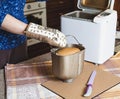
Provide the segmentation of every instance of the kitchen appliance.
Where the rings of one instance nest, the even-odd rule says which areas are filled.
[[[35,2],[40,0],[29,0],[26,0],[26,3]],[[41,0],[39,1],[42,2],[43,1],[47,1],[45,0]]]
[[[35,2],[37,0],[26,0],[26,3]]]
[[[24,10],[24,13],[28,21],[28,22],[32,22],[46,27],[47,25],[46,19],[47,21],[46,14],[46,1],[39,1],[35,2],[35,0],[27,0],[26,3]],[[40,43],[40,41],[35,39],[28,39],[27,42],[28,47],[29,46]]]
[[[41,2],[37,1],[38,2],[34,2],[26,3],[24,10],[24,13],[30,23],[31,21],[42,25],[45,26],[47,26],[46,17],[46,2],[44,1],[39,1]]]
[[[80,51],[77,52],[72,54],[66,55],[62,56],[64,55],[61,55],[57,54],[57,51],[62,49],[64,48],[55,48],[51,49],[52,63],[52,69],[53,73],[55,76],[56,77],[64,81],[65,82],[72,82],[75,78],[76,77],[81,73],[84,65],[84,52],[85,48],[80,44],[69,44],[65,47],[67,48],[71,48],[70,47],[74,48],[78,48]]]
[[[84,45],[86,49],[85,50],[85,60],[91,62],[98,64],[102,64],[103,63],[107,60],[114,54],[115,38],[116,29],[117,17],[117,13],[114,9],[113,11],[114,1],[115,0],[78,0],[78,1],[77,5],[80,10],[78,10],[65,14],[61,16],[61,31],[67,35],[70,34],[70,35],[74,35],[80,43]],[[68,39],[68,42],[73,43],[75,43],[74,40]]]

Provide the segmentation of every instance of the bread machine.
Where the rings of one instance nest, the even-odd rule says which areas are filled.
[[[107,60],[114,54],[115,38],[116,29],[117,19],[117,13],[114,9],[113,11],[114,1],[115,0],[78,0],[77,7],[81,10],[78,10],[65,14],[61,16],[61,31],[67,35],[71,35],[75,36],[80,43],[85,47],[85,60],[91,62],[98,64],[102,64],[103,63]],[[69,38],[67,39],[69,43],[76,43],[73,39]]]

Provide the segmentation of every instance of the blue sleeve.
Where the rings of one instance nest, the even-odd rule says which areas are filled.
[[[0,5],[0,27],[7,13],[6,12],[1,4]]]

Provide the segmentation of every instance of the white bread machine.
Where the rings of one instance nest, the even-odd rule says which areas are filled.
[[[107,60],[114,54],[115,40],[116,29],[117,19],[117,13],[114,9],[113,11],[114,1],[115,0],[78,0],[78,1],[77,5],[80,10],[76,11],[78,10],[62,15],[61,18],[61,31],[67,35],[71,35],[75,36],[80,43],[85,47],[85,60],[97,64],[101,64],[105,62]],[[71,38],[67,38],[69,44],[70,43],[77,43]]]

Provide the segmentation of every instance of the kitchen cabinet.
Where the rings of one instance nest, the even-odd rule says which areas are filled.
[[[59,29],[60,31],[60,16],[64,14],[72,11],[75,10],[75,1],[73,0],[49,0],[46,2],[47,14],[47,26],[53,28]]]
[[[118,23],[117,30],[120,31],[120,0],[115,0],[115,3],[114,8],[117,12],[118,16]]]

